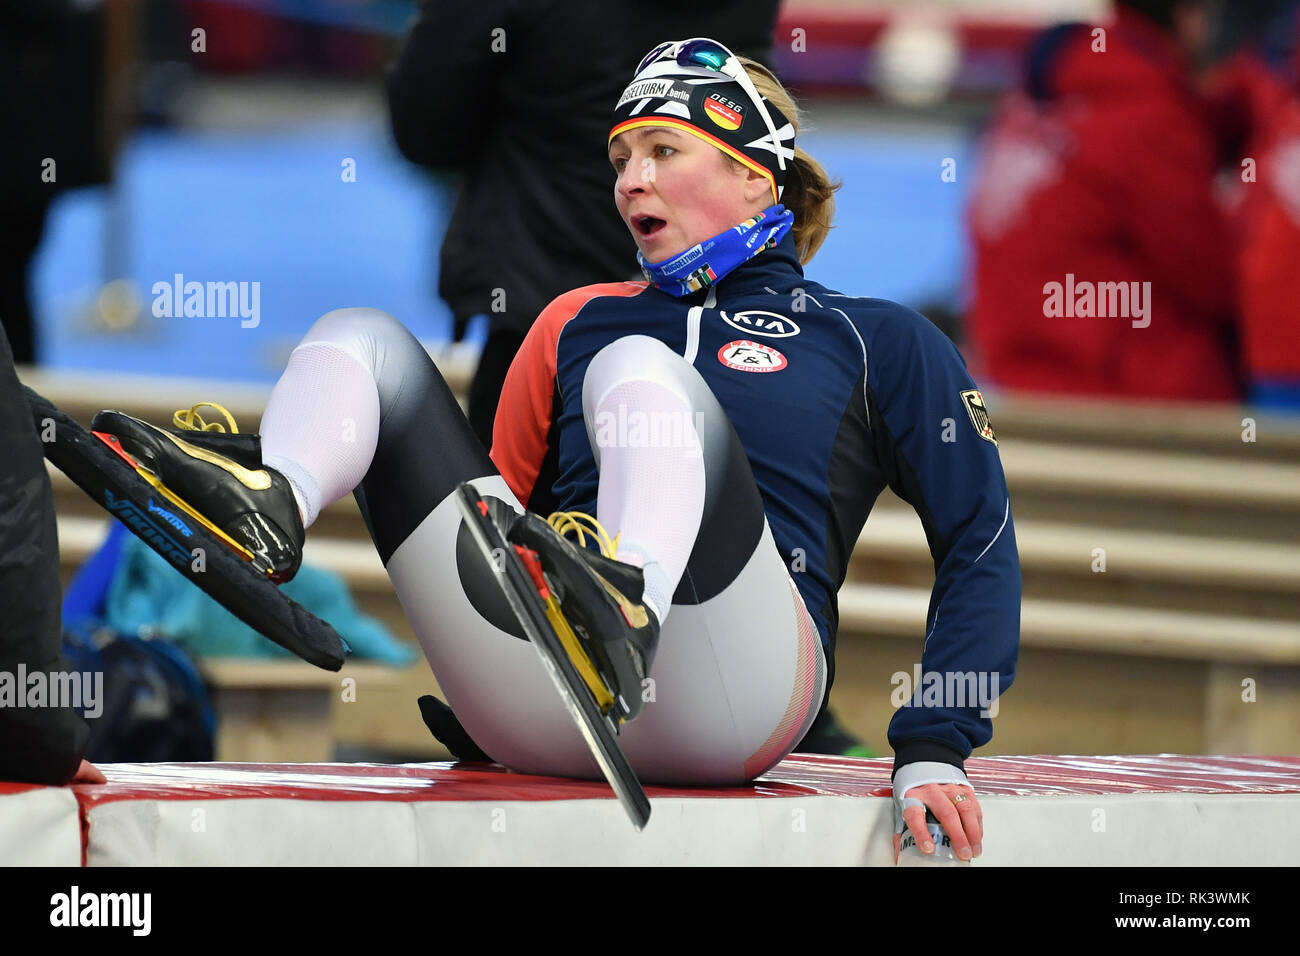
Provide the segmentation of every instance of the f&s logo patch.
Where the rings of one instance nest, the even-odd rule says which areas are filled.
[[[717,354],[718,359],[725,367],[748,372],[767,373],[779,371],[787,367],[788,363],[786,357],[778,350],[770,346],[748,340],[735,340],[721,347]]]

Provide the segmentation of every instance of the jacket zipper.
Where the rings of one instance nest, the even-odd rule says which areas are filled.
[[[700,325],[704,308],[713,308],[716,303],[716,287],[710,287],[703,305],[695,306],[688,310],[687,321],[687,339],[684,357],[688,363],[694,364],[698,352]]]

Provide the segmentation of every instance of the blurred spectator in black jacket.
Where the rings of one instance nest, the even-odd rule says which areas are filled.
[[[107,181],[109,172],[104,121],[104,7],[71,0],[5,0],[0,5],[0,128],[5,132],[5,145],[0,151],[0,309],[0,322],[7,331],[15,362],[27,364],[37,361],[37,343],[28,297],[28,271],[43,232],[47,208],[59,191]]]
[[[61,593],[56,525],[51,487],[32,413],[18,381],[4,328],[0,328],[0,447],[4,448],[5,466],[0,471],[0,673],[11,689],[0,701],[0,780],[50,784],[105,782],[101,772],[83,759],[90,734],[87,724],[70,706],[53,706],[57,701],[45,699],[42,706],[19,705],[14,694],[25,694],[29,688],[20,676],[62,671]]]
[[[586,284],[640,278],[635,245],[612,202],[614,175],[607,159],[606,143],[613,108],[642,57],[661,41],[707,35],[767,65],[779,0],[557,0],[425,0],[388,76],[388,98],[394,134],[401,151],[415,163],[465,174],[442,247],[439,292],[455,316],[454,340],[461,339],[471,316],[488,315],[488,338],[469,395],[469,419],[485,446],[489,448],[498,397],[508,367],[536,316],[557,295]]]

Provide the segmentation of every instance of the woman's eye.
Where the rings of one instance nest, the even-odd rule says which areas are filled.
[[[675,148],[664,145],[658,145],[653,148],[652,152],[656,158],[666,158],[675,152]],[[628,157],[619,157],[611,160],[612,167],[616,173],[621,173],[625,167],[628,161]]]

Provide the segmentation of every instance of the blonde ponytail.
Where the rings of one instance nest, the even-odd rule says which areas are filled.
[[[835,209],[834,192],[843,186],[841,181],[832,182],[821,164],[800,147],[796,146],[794,161],[788,172],[781,203],[794,214],[793,236],[800,262],[806,264],[812,259],[825,240],[832,225]],[[800,112],[793,98],[767,68],[746,57],[739,57],[757,90],[790,120],[797,133],[801,126]]]

